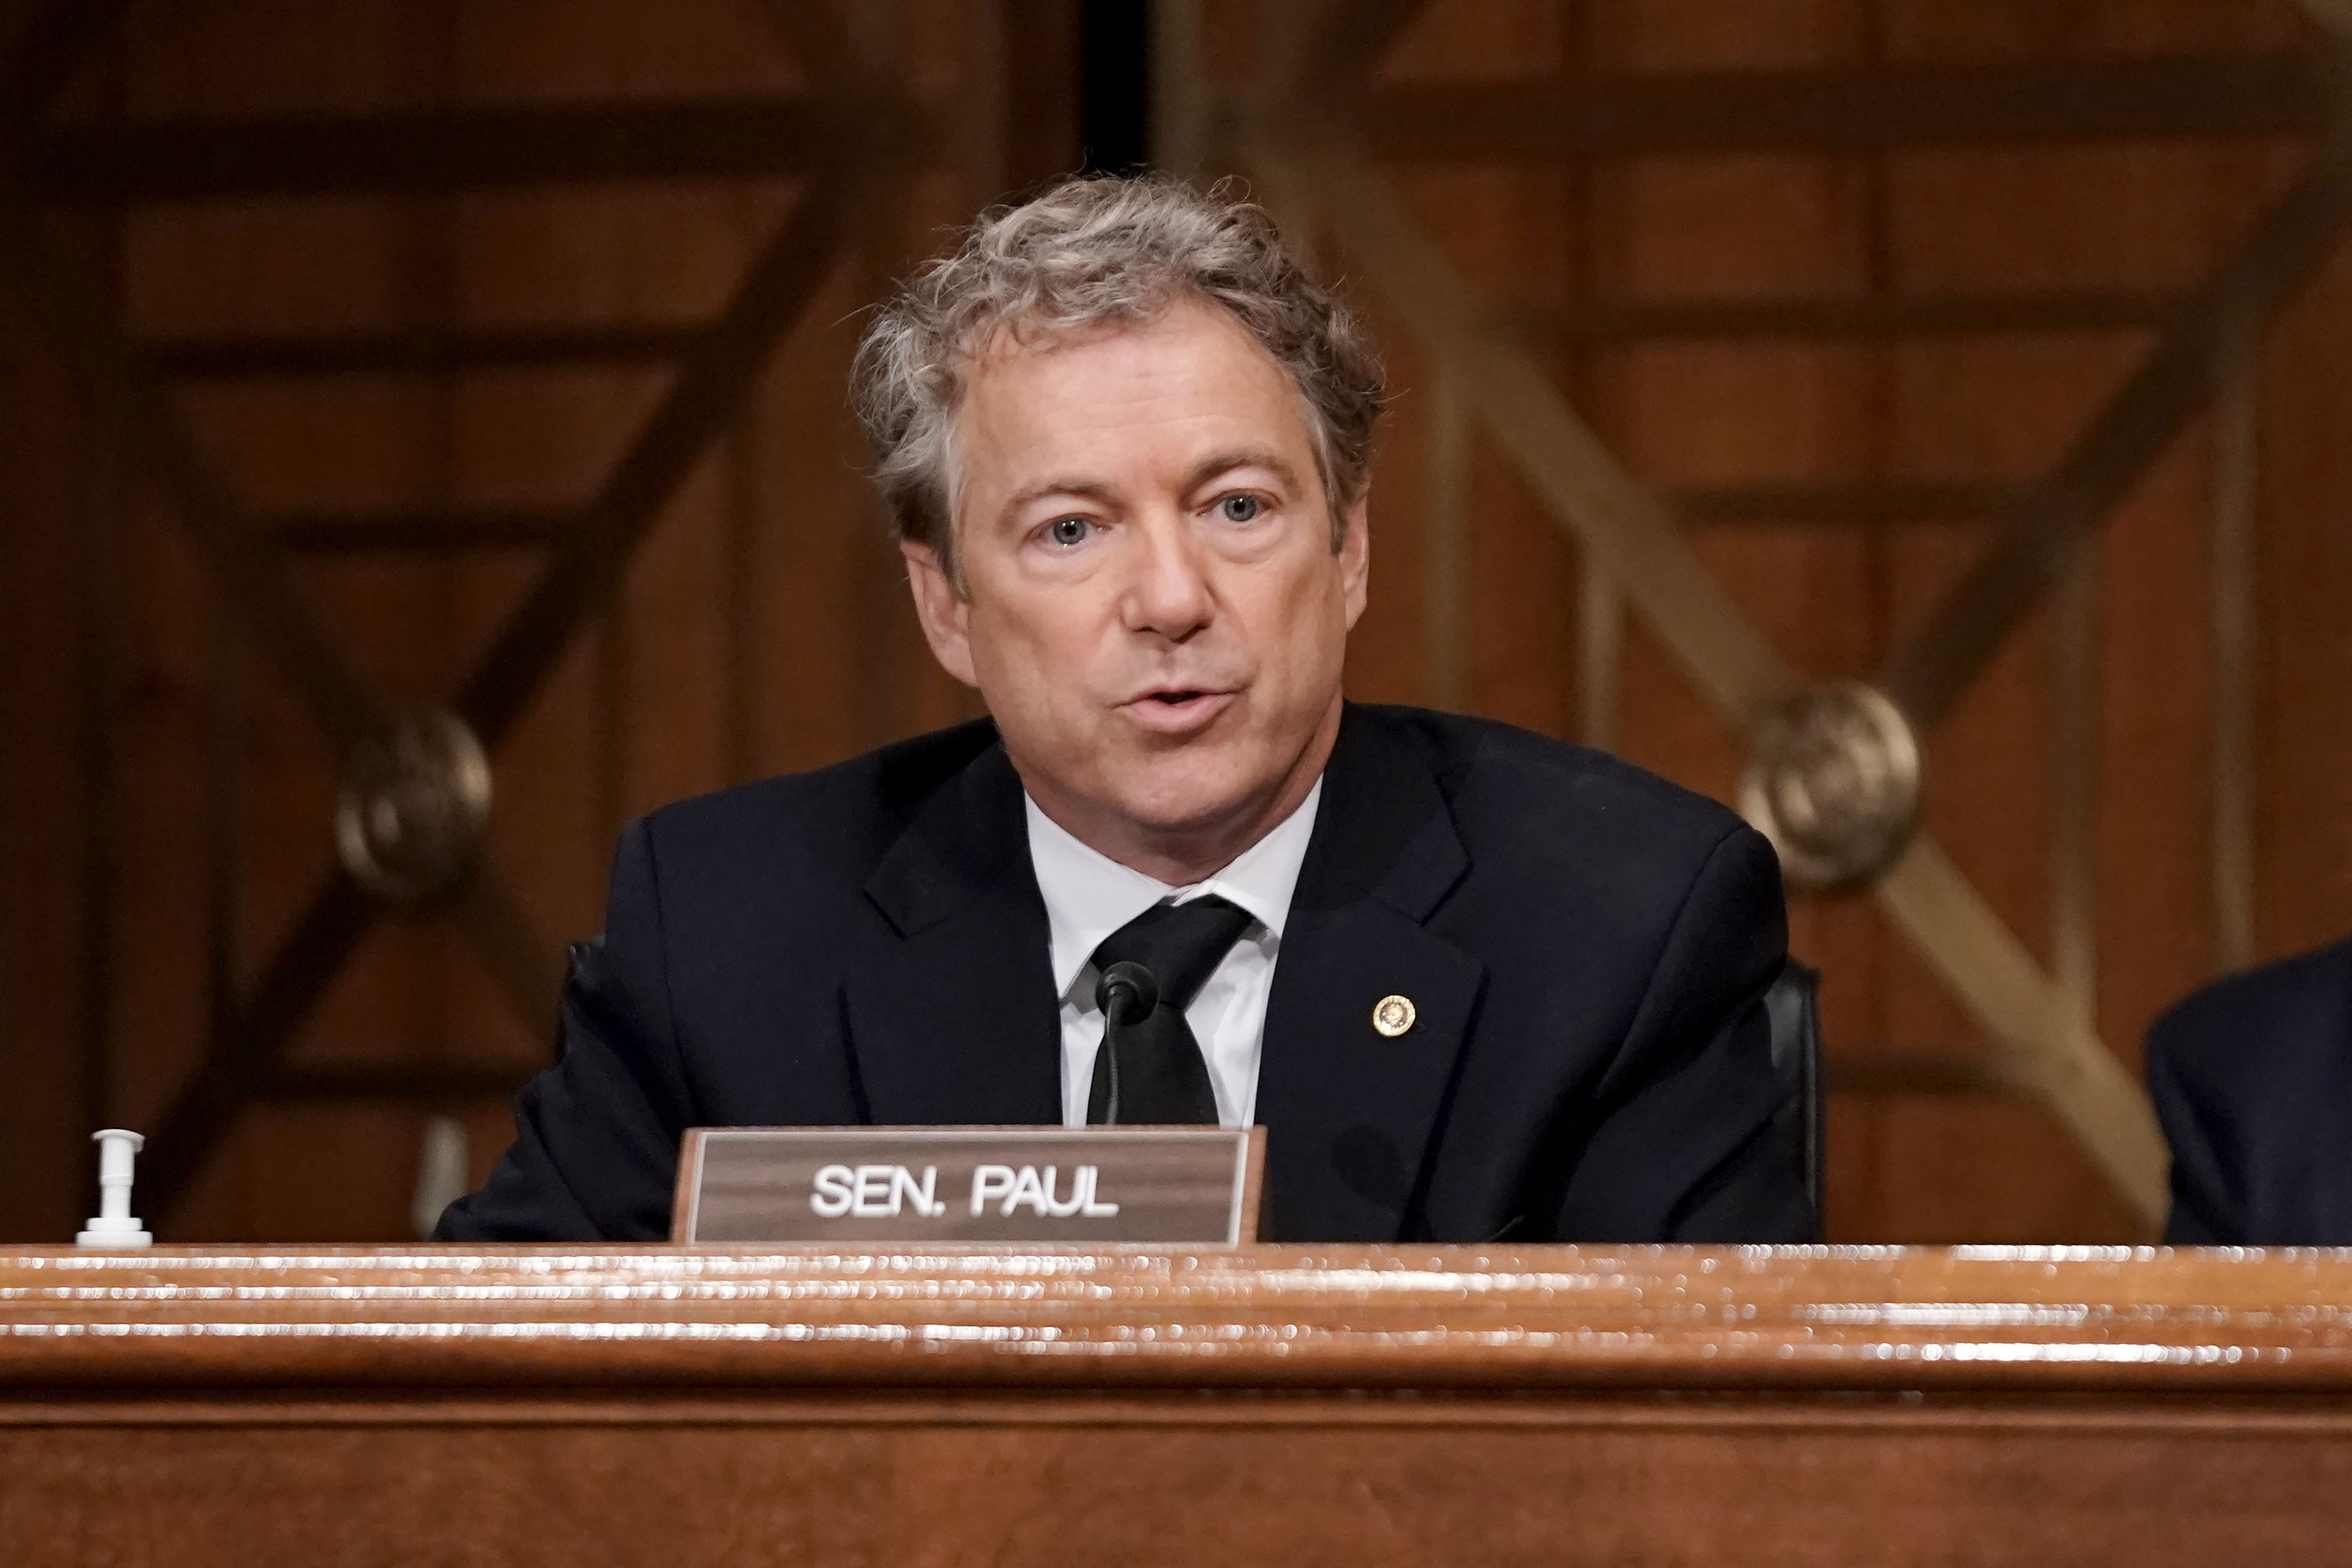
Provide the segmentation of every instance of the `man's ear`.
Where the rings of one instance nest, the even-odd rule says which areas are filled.
[[[934,658],[950,676],[967,686],[977,686],[969,639],[969,602],[951,580],[930,546],[907,539],[899,543],[918,617]]]
[[[1367,605],[1370,545],[1367,495],[1360,495],[1349,509],[1338,554],[1345,599],[1346,623],[1351,630]]]

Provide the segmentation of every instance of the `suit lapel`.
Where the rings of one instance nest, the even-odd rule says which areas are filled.
[[[1350,707],[1326,773],[1323,799],[1286,927],[1268,1009],[1256,1117],[1267,1129],[1267,1236],[1319,1240],[1400,1239],[1421,1187],[1431,1139],[1484,983],[1484,965],[1423,925],[1469,864],[1429,764],[1376,719]],[[1028,854],[1018,780],[1000,745],[984,752],[927,802],[868,881],[866,891],[900,939],[845,977],[842,1008],[869,1117],[877,1124],[979,1122],[1051,1124],[1061,1121],[1058,1000],[1053,993],[1046,919]],[[1416,1016],[1410,1030],[1391,1037],[1373,1026],[1373,1007],[1391,994],[1410,999]]]
[[[869,1116],[876,1124],[987,1123],[1054,1124],[1062,1121],[1058,1001],[1053,993],[1046,918],[1028,853],[1018,778],[1000,745],[982,752],[927,802],[868,881],[866,894],[898,931],[901,941],[845,977],[843,1011]]]
[[[1370,715],[1350,706],[1326,772],[1322,804],[1283,936],[1268,1011],[1256,1107],[1267,1134],[1267,1237],[1322,1240],[1403,1240],[1437,1118],[1480,995],[1485,967],[1423,924],[1469,868],[1467,858],[1429,764]],[[1408,999],[1415,1015],[1411,1028],[1392,1037],[1374,1026],[1374,1008],[1390,995]]]

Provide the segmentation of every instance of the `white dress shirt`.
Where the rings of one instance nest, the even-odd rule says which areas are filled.
[[[1319,802],[1320,777],[1288,817],[1215,875],[1188,887],[1171,887],[1099,854],[1052,821],[1024,795],[1031,858],[1048,916],[1052,969],[1060,1004],[1065,1125],[1085,1126],[1095,1062],[1102,1040],[1103,1016],[1094,999],[1097,975],[1091,955],[1104,940],[1156,904],[1221,895],[1254,918],[1186,1009],[1186,1020],[1203,1052],[1222,1124],[1242,1128],[1253,1122],[1266,1009],[1281,937]]]

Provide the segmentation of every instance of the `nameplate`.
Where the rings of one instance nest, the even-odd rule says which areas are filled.
[[[688,1131],[682,1148],[671,1235],[674,1243],[809,1243],[858,1246],[1000,1244],[1156,1244],[1220,1248],[1255,1240],[1263,1149],[1261,1130],[1185,1127],[707,1128]]]

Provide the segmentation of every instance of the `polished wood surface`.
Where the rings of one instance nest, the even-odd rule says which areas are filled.
[[[116,1256],[41,1248],[0,1256],[0,1533],[16,1563],[2332,1563],[2352,1526],[2352,1253],[2078,1249],[1346,1248],[863,1254],[738,1249],[164,1248]]]
[[[1040,1250],[875,1254],[745,1248],[213,1248],[103,1254],[53,1247],[0,1255],[0,1387],[338,1384],[909,1385],[1817,1388],[2093,1388],[2151,1393],[2257,1389],[2352,1394],[2352,1253],[2108,1248],[1245,1248],[1234,1252]]]

